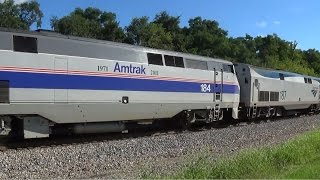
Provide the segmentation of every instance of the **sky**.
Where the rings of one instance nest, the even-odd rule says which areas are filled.
[[[53,16],[63,17],[71,12],[77,7],[85,8],[90,6],[98,8],[105,11],[117,13],[116,14],[122,28],[129,24],[133,17],[149,16],[152,21],[156,14],[163,10],[167,11],[170,15],[177,16],[181,16],[181,26],[188,26],[188,19],[200,16],[205,19],[215,20],[220,23],[220,27],[228,31],[228,35],[234,37],[244,36],[246,33],[252,36],[264,36],[275,33],[283,39],[290,41],[297,41],[298,47],[305,50],[312,48],[320,50],[320,1],[318,0],[223,0],[38,0],[44,14],[43,23],[41,28],[46,29],[51,29],[50,24],[50,18]],[[16,0],[22,2],[27,0]]]

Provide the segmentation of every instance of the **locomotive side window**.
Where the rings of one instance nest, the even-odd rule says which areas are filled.
[[[13,36],[13,43],[14,51],[20,52],[37,53],[38,53],[37,40],[37,38],[21,36]]]
[[[234,70],[232,65],[223,64],[223,71],[226,72],[234,73]]]
[[[183,59],[182,57],[175,57],[175,61],[176,67],[180,67],[184,68],[184,64]]]
[[[9,81],[0,81],[0,103],[9,103]]]
[[[172,56],[168,56],[166,55],[164,56],[165,60],[165,65],[168,66],[173,66],[174,67],[175,66],[174,57]]]
[[[206,61],[201,61],[189,59],[184,60],[186,61],[186,67],[188,68],[195,69],[208,70],[208,66]]]
[[[312,79],[310,78],[304,78],[304,82],[308,84],[312,84]]]
[[[233,65],[229,65],[230,69],[231,69],[231,73],[235,74],[233,73],[235,73]]]
[[[165,65],[167,66],[180,67],[184,68],[183,58],[181,57],[179,57],[166,55],[164,56],[165,60]]]
[[[155,65],[159,65],[163,66],[162,56],[163,55],[159,54],[148,53],[147,55],[148,59],[148,63],[151,64]]]
[[[284,75],[281,73],[279,73],[280,80],[284,80]]]

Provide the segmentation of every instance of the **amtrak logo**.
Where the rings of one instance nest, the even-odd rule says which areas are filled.
[[[146,74],[145,69],[146,68],[142,66],[144,65],[139,66],[135,66],[131,64],[129,65],[121,65],[117,62],[114,68],[114,72],[126,73],[135,74]]]
[[[311,89],[311,92],[315,98],[316,96],[318,91],[318,87],[313,87],[312,91]]]
[[[317,90],[314,89],[312,90],[311,91],[314,97],[316,97],[317,93]]]

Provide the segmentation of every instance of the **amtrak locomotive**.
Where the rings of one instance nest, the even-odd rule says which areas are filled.
[[[47,137],[52,134],[63,132],[78,134],[85,133],[118,132],[125,130],[127,123],[140,122],[167,119],[177,120],[184,128],[197,121],[210,122],[226,119],[251,118],[281,116],[290,113],[317,111],[319,102],[319,82],[316,78],[290,73],[256,68],[245,64],[234,64],[228,61],[175,52],[154,49],[111,42],[62,35],[48,31],[40,30],[33,32],[16,31],[1,29],[0,37],[0,131],[9,133],[11,137],[34,138]]]

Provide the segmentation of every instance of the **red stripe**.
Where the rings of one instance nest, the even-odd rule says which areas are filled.
[[[5,66],[7,67],[0,67],[0,70],[7,71],[29,72],[40,73],[64,74],[81,75],[99,76],[108,77],[116,77],[133,78],[148,79],[161,80],[178,81],[189,82],[210,83],[214,83],[214,81],[206,80],[191,79],[175,77],[155,76],[146,75],[128,74],[119,73],[107,72],[92,72],[88,71],[68,70],[58,70],[39,68],[19,67]],[[232,82],[225,81],[224,84],[234,84],[236,83]],[[220,81],[216,81],[217,83],[222,82]]]

